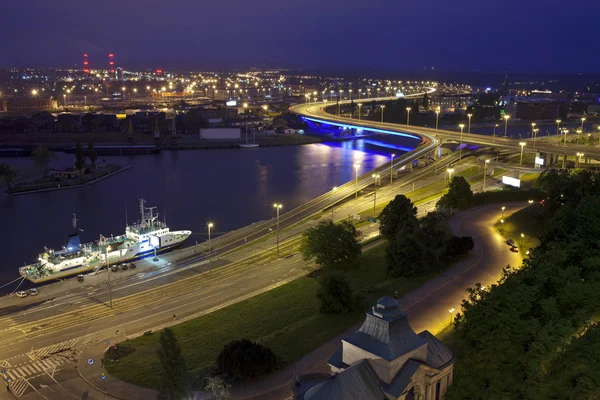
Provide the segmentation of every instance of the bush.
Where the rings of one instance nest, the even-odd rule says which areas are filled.
[[[242,339],[231,342],[223,347],[217,358],[217,365],[220,372],[229,378],[239,381],[244,381],[260,377],[276,370],[279,364],[279,359],[272,350],[248,339]]]
[[[355,299],[349,284],[346,278],[340,274],[331,274],[324,279],[319,288],[316,295],[320,303],[319,311],[324,314],[334,314],[349,313],[353,311],[356,303]]]
[[[437,265],[437,257],[435,251],[430,247],[425,244],[426,241],[422,232],[410,233],[404,231],[400,231],[394,240],[390,241],[386,252],[386,256],[388,271],[393,277],[404,277],[417,275],[428,270],[434,269]]]
[[[451,179],[448,193],[442,196],[436,205],[436,209],[458,209],[463,210],[472,207],[474,203],[474,199],[472,191],[469,184],[463,176],[456,176]]]

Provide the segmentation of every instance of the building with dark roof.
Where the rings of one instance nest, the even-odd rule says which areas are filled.
[[[344,400],[364,399],[423,400],[437,400],[444,399],[453,379],[454,354],[451,349],[426,330],[418,334],[410,327],[407,316],[399,307],[397,301],[391,297],[387,296],[378,300],[377,304],[367,314],[364,322],[359,330],[342,341],[342,345],[328,360],[333,375],[325,379],[316,380],[314,374],[309,377],[313,384],[309,387],[302,383],[303,377],[299,377],[293,384],[294,399],[303,400],[339,399]]]

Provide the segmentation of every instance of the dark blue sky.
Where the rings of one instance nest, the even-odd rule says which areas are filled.
[[[600,7],[600,0],[454,0],[344,0],[253,0],[14,0],[4,1],[0,9],[0,34],[3,39],[0,65],[39,66],[72,66],[81,63],[81,53],[88,52],[92,68],[106,65],[106,53],[115,52],[117,64],[127,68],[213,68],[245,68],[252,65],[315,68],[408,70],[427,66],[519,72],[599,72],[600,54],[599,48],[600,36],[597,18]]]

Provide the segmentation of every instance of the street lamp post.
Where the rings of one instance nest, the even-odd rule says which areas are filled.
[[[361,119],[361,111],[362,103],[359,103],[357,104],[358,108],[358,118],[360,122]]]
[[[470,114],[467,114],[468,118],[468,132],[466,133],[470,134],[471,132],[471,119],[473,115],[473,114],[468,113]]]
[[[406,108],[407,112],[407,126],[410,125],[410,114],[411,108],[409,107]]]
[[[535,148],[535,144],[537,133],[540,130],[537,128],[533,130],[533,148]]]
[[[504,137],[507,137],[507,126],[508,120],[510,117],[510,115],[506,114],[504,115],[505,123],[505,132]]]
[[[460,138],[459,159],[459,164],[462,160],[462,154],[463,136],[464,124],[459,124],[459,125],[461,132]]]
[[[501,215],[501,219],[504,219],[504,212],[506,208],[507,207],[503,206],[501,208],[502,213]]]
[[[390,184],[394,183],[393,182],[393,165],[395,154],[391,154],[390,172]]]
[[[453,313],[455,310],[454,308],[450,308],[449,310],[450,316],[450,325],[452,325],[453,321]]]
[[[276,210],[276,228],[277,244],[276,246],[277,250],[278,255],[279,253],[279,223],[280,209],[283,207],[281,203],[274,203],[273,206]]]
[[[436,112],[436,132],[438,131],[439,121],[439,119],[440,107],[438,106],[435,112]]]
[[[577,129],[577,145],[581,144],[580,143],[580,138],[582,131],[582,129]]]
[[[584,118],[583,116],[581,119],[581,129],[583,133],[584,130],[584,123],[586,120],[585,116]]]
[[[493,133],[493,141],[491,142],[495,143],[496,128],[498,127],[498,124],[494,124]]]
[[[381,105],[380,108],[381,106],[381,123],[385,122],[384,121],[384,111],[385,105]]]
[[[108,253],[111,249],[111,247],[106,245],[105,249],[105,253],[107,268],[108,284],[107,282],[109,289],[109,305],[111,309],[113,308],[112,297],[112,290],[110,278],[110,265],[109,260]]]
[[[584,155],[584,153],[579,153],[580,152],[576,153],[576,154],[578,158],[578,162],[577,164],[579,169],[581,163],[581,159]]]
[[[332,199],[331,211],[331,221],[334,222],[334,209],[335,201],[336,200]],[[333,199],[333,196],[337,190],[337,187],[334,186],[332,189],[332,197]]]
[[[360,164],[356,163],[354,163],[355,173],[355,198],[359,197],[358,196],[358,170],[360,166]]]
[[[211,276],[211,230],[214,226],[214,223],[210,222],[207,224],[208,236],[208,256],[209,272],[209,276]]]
[[[524,146],[527,144],[524,142],[520,142],[519,145],[521,146],[520,161],[520,167],[522,164],[523,154]]]
[[[249,104],[245,103],[243,105],[245,121],[245,127],[246,143],[248,139],[248,132],[247,115],[247,111],[248,105]]]
[[[485,191],[486,187],[486,181],[487,171],[487,167],[490,161],[491,160],[487,159],[484,164],[484,174],[483,187],[483,191]]]
[[[452,178],[452,173],[454,172],[454,168],[449,168],[447,169],[448,177],[448,181],[450,182]]]
[[[560,134],[560,126],[561,120],[559,119],[556,120],[557,128],[556,133],[558,137]],[[566,145],[566,139],[564,144]]]
[[[376,209],[376,204],[377,188],[378,184],[377,183],[380,177],[380,175],[378,174],[373,174],[372,177],[373,177],[375,181],[374,200],[373,211],[375,215]]]

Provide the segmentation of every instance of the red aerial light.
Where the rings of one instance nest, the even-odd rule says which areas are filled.
[[[157,68],[156,73],[161,74],[162,73],[162,69],[158,69]]]
[[[111,53],[110,52],[109,57],[113,58],[111,57],[114,57],[114,55],[115,54]]]
[[[109,62],[110,65],[114,65],[114,62],[112,61]]]
[[[87,57],[88,57],[88,54],[85,54],[82,56]]]
[[[84,65],[88,65],[88,61],[84,61]]]

